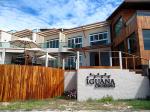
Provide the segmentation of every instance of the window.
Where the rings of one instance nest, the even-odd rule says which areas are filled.
[[[143,11],[137,11],[137,15],[140,16],[150,16],[150,12],[148,11],[149,12]]]
[[[108,32],[101,32],[103,33],[90,34],[89,38],[90,36],[90,43],[91,47],[93,45],[103,45],[108,44]]]
[[[48,40],[46,44],[46,47],[49,48],[59,48],[59,40],[57,39],[53,39],[55,40]]]
[[[68,41],[68,47],[75,48],[81,48],[82,46],[82,37],[78,36],[80,37],[69,38]]]
[[[135,53],[137,50],[137,44],[136,37],[135,33],[134,33],[130,35],[127,41],[128,41],[128,53]]]
[[[57,59],[53,60],[49,60],[49,66],[52,67],[58,67],[58,57],[54,57]]]
[[[76,66],[76,56],[70,56],[68,57],[66,63],[67,61],[66,65],[67,63],[66,67],[67,66],[70,68],[75,68]],[[79,58],[80,62],[80,66],[82,66],[82,61],[83,63],[82,59],[83,59],[81,54]]]
[[[120,18],[119,19],[116,23],[114,27],[115,27],[115,36],[118,36],[120,34],[121,30],[123,27],[123,18],[122,17]]]
[[[148,30],[143,30],[143,34],[144,46],[145,51],[146,50],[150,50],[150,29]]]

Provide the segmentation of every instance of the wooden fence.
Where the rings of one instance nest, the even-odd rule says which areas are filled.
[[[61,69],[50,68],[46,67],[35,66],[31,66],[13,65],[0,65],[0,101],[11,101],[20,100],[37,99],[41,99],[50,98],[54,97],[59,96],[64,92],[64,71]]]

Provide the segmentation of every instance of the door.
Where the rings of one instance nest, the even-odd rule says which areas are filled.
[[[99,66],[99,60],[100,62],[99,57],[99,53],[97,52],[90,52],[90,66]]]

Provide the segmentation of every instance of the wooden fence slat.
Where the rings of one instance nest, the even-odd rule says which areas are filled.
[[[64,91],[64,71],[61,69],[51,68],[47,67],[35,66],[17,65],[0,65],[0,101],[10,101],[21,100],[38,99],[51,98],[57,96],[61,96]]]

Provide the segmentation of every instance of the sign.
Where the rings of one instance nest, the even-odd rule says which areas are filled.
[[[114,88],[115,86],[115,84],[114,79],[111,79],[109,74],[108,76],[106,72],[104,75],[100,75],[99,73],[95,74],[90,73],[89,76],[86,77],[86,84],[89,85],[94,85],[94,88]]]

